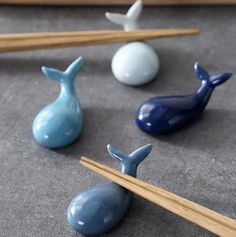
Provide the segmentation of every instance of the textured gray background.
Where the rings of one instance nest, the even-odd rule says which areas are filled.
[[[79,156],[85,155],[110,166],[120,168],[106,153],[106,144],[109,143],[128,153],[140,146],[150,142],[154,144],[153,151],[140,167],[138,174],[139,178],[160,186],[231,217],[236,218],[236,128],[235,124],[236,112],[236,85],[235,76],[227,83],[216,89],[206,111],[199,121],[177,133],[156,139],[142,133],[134,126],[133,115],[139,104],[151,96],[189,93],[200,85],[194,74],[193,65],[197,60],[211,72],[215,73],[226,70],[236,72],[236,7],[156,8],[145,8],[140,23],[143,28],[184,27],[200,27],[203,33],[197,37],[190,37],[158,40],[149,42],[157,50],[161,64],[161,70],[155,81],[145,86],[137,88],[128,87],[120,84],[114,79],[110,69],[111,58],[120,45],[114,45],[55,50],[4,54],[0,54],[0,232],[0,236],[8,237],[45,236],[78,236],[68,226],[66,220],[66,209],[72,198],[79,192],[106,180],[79,165]],[[84,127],[81,137],[75,144],[60,150],[49,150],[37,145],[32,136],[31,127],[35,115],[46,105],[56,98],[59,88],[57,83],[44,77],[39,69],[43,65],[63,69],[80,54],[87,61],[77,80],[77,87],[85,118]],[[95,8],[63,7],[59,8],[47,7],[0,7],[0,32],[60,31],[106,29],[117,27],[107,21],[103,15],[106,10],[121,11],[126,10],[121,8]],[[103,236],[156,236],[169,237],[214,236],[208,232],[135,195],[134,202],[127,215],[117,228]]]

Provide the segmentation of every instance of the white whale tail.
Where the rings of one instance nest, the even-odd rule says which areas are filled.
[[[137,0],[130,8],[127,13],[126,15],[121,14],[117,13],[112,13],[106,12],[105,14],[106,18],[112,22],[123,26],[125,31],[130,31],[134,30],[139,29],[138,22],[137,22],[139,17],[141,14],[143,6],[143,4],[142,0]]]

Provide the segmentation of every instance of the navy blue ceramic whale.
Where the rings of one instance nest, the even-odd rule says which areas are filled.
[[[82,57],[78,57],[64,72],[55,69],[43,67],[42,68],[43,73],[50,78],[59,82],[61,87],[61,91],[59,97],[51,104],[46,107],[40,112],[38,114],[34,120],[33,125],[33,134],[37,142],[42,145],[49,148],[57,148],[65,146],[70,144],[76,140],[80,134],[82,128],[83,120],[82,113],[79,101],[74,83],[76,76],[80,70],[83,61]]]
[[[73,199],[68,208],[67,213],[67,219],[70,226],[76,231],[84,235],[96,235],[104,233],[110,230],[118,224],[118,223],[126,213],[130,205],[133,195],[133,193],[115,183],[111,182],[109,183],[94,187],[86,191],[79,194]],[[119,151],[108,145],[107,148],[110,155],[121,163],[121,171],[136,178],[136,173],[138,165],[146,158],[152,149],[152,145],[148,144],[138,149],[129,155],[126,155]]]
[[[197,75],[201,82],[201,86],[197,91],[192,94],[184,96],[178,96],[156,97],[150,99],[143,103],[139,108],[136,113],[135,118],[136,125],[143,131],[151,135],[157,136],[158,135],[170,133],[190,123],[194,120],[199,117],[204,110],[208,102],[215,87],[220,85],[227,81],[233,74],[227,72],[219,75],[209,76],[206,70],[201,67],[197,62],[194,67]]]

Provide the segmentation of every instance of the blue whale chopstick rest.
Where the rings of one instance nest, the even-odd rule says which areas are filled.
[[[33,134],[37,142],[42,145],[49,148],[59,148],[70,144],[78,138],[80,134],[83,122],[83,118],[81,109],[75,86],[74,81],[77,75],[81,68],[83,60],[82,57],[78,57],[64,72],[56,69],[42,67],[42,70],[45,75],[51,79],[58,81],[60,83],[61,89],[59,97],[51,104],[45,107],[35,118],[33,124]]]
[[[113,57],[111,67],[112,65],[112,70],[115,77],[119,82],[132,86],[137,86],[148,83],[155,78],[158,72],[159,68],[159,61],[158,57],[155,52],[147,43],[143,42],[132,42],[126,44],[119,49]],[[105,13],[106,17],[112,22],[118,24],[123,25],[125,31],[130,31],[138,29],[138,25],[137,21],[141,13],[143,4],[141,0],[137,0],[134,4],[129,10],[126,15],[115,13]]]
[[[76,231],[84,235],[95,235],[102,234],[110,230],[118,224],[120,220],[124,217],[132,201],[133,193],[113,182],[99,185],[77,195],[71,202],[68,208],[67,213],[67,219],[70,226]],[[110,155],[121,163],[121,172],[136,177],[137,168],[140,163],[146,158],[151,151],[152,145],[148,144],[138,149],[129,155],[124,155],[121,151],[117,150],[109,145],[107,147],[108,151]]]
[[[222,74],[211,76],[197,63],[196,63],[194,68],[197,75],[201,82],[201,86],[197,91],[192,94],[184,96],[178,96],[156,97],[150,99],[143,103],[139,108],[136,113],[135,118],[136,125],[143,131],[151,135],[157,136],[158,135],[170,133],[190,123],[195,119],[199,117],[204,110],[210,98],[214,88],[222,84],[228,80],[233,74],[227,72]]]

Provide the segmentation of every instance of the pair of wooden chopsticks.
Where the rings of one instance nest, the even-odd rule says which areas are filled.
[[[188,200],[177,195],[145,182],[138,179],[122,173],[114,169],[108,167],[85,157],[81,157],[80,163],[84,166],[95,172],[100,174],[105,177],[146,199],[176,214],[206,229],[220,236],[229,237],[236,237],[236,221],[230,218]]]
[[[199,34],[199,29],[168,29],[156,30],[150,29],[148,30],[140,30],[127,32],[123,31],[108,30],[102,31],[95,31],[73,32],[55,32],[33,33],[4,34],[0,34],[0,52],[22,51],[27,50],[47,49],[51,48],[70,47],[74,47],[90,45],[107,44],[123,42],[146,40],[154,39],[159,38],[174,37],[192,35]]]

